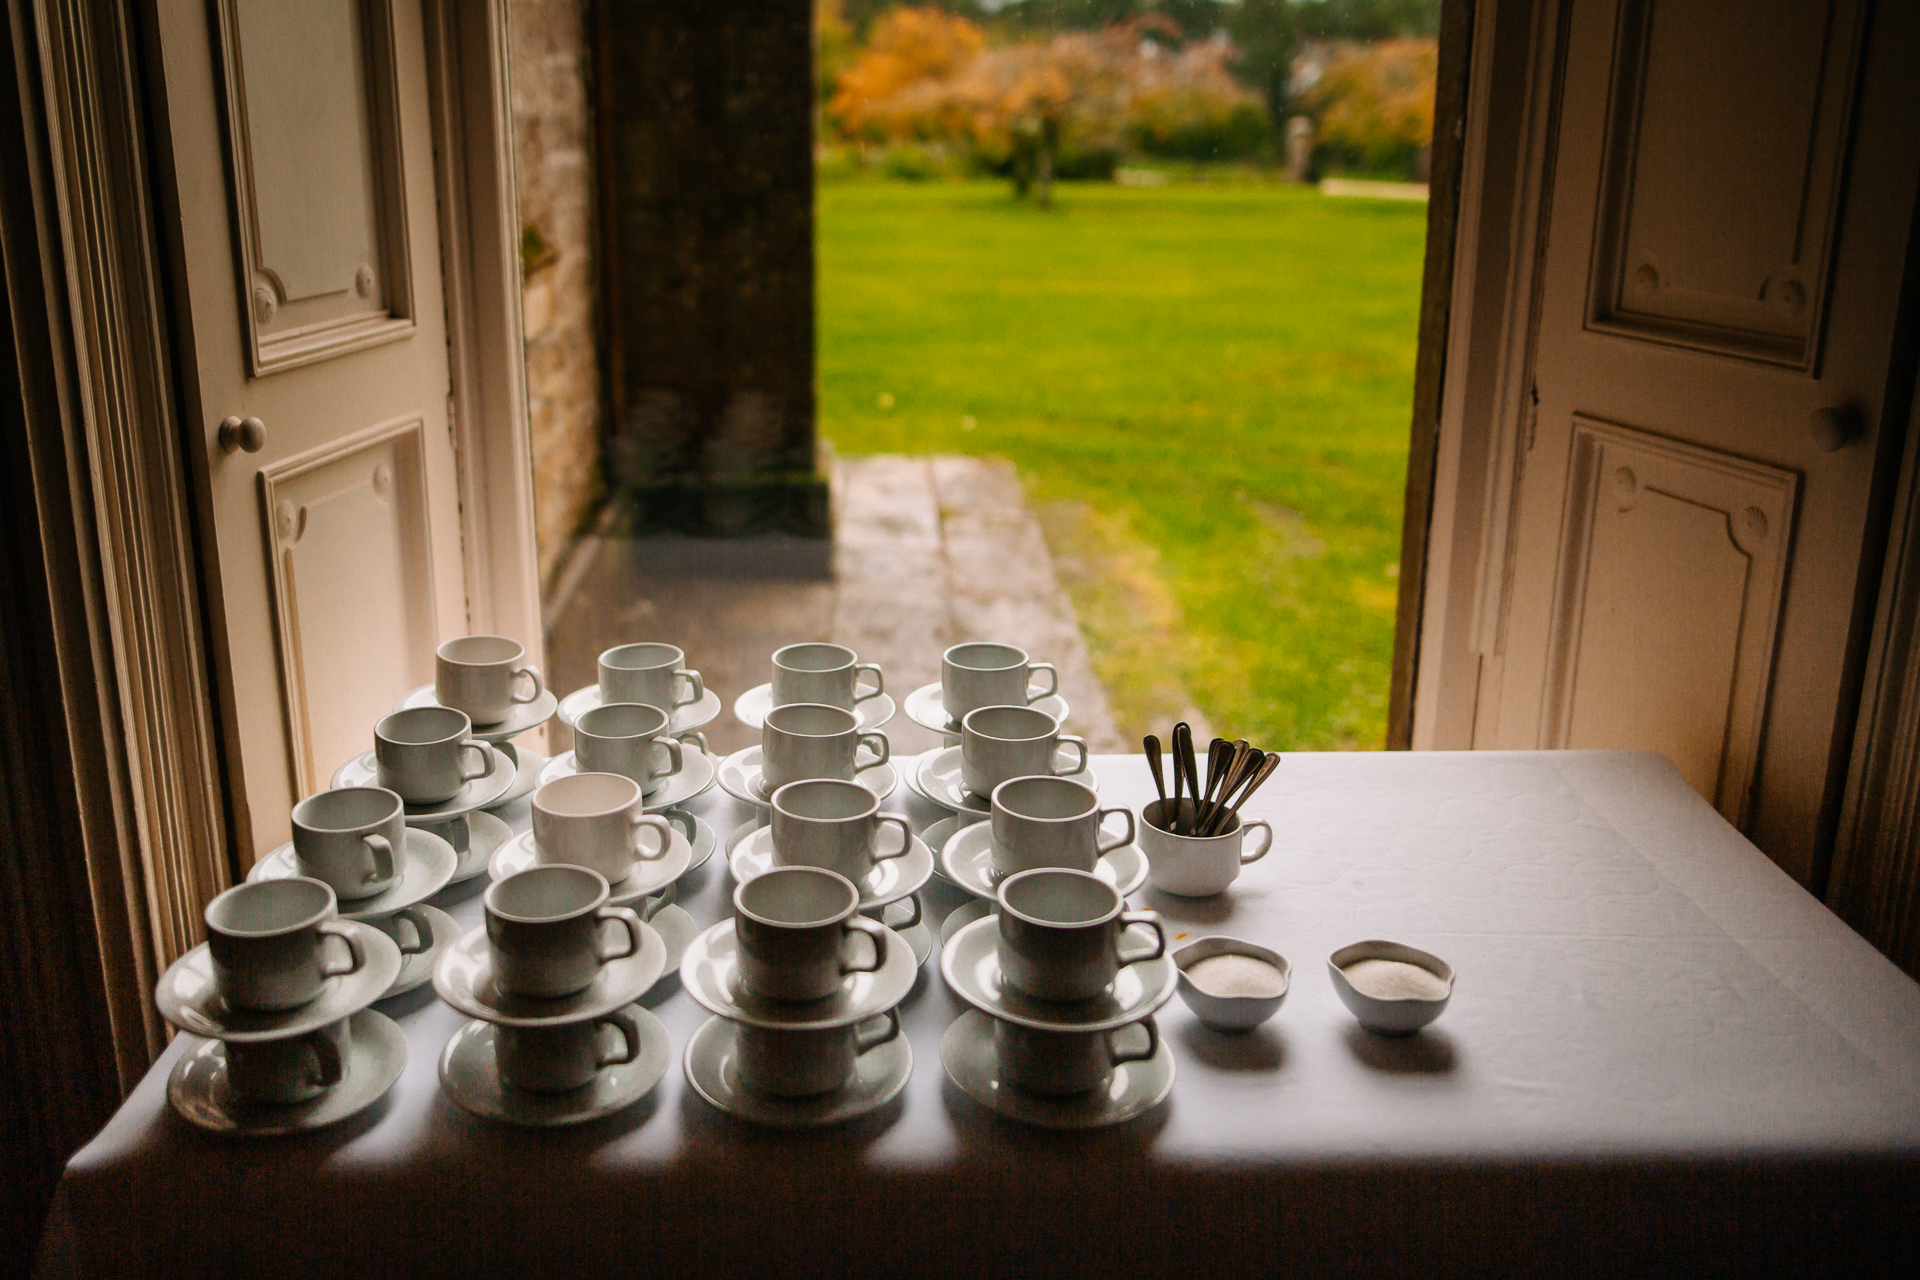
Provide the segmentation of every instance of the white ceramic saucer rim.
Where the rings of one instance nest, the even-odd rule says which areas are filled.
[[[937,762],[951,753],[955,767],[952,775],[958,777],[957,764],[962,747],[956,745],[923,753],[915,767],[914,791],[932,803],[952,811],[991,815],[991,802],[959,787],[957,794],[934,786],[926,776],[935,769]],[[1089,767],[1071,775],[1056,775],[1081,784],[1098,793],[1098,781],[1094,771]]]
[[[215,1102],[210,1093],[215,1072],[224,1072],[224,1046],[212,1040],[184,1053],[168,1077],[167,1096],[177,1115],[199,1128],[238,1137],[265,1137],[320,1129],[349,1118],[380,1100],[404,1072],[408,1054],[405,1033],[393,1020],[375,1010],[365,1009],[350,1016],[349,1039],[342,1080],[311,1101],[287,1106],[249,1105],[240,1114]],[[194,1098],[182,1097],[192,1089]]]
[[[687,910],[676,903],[669,903],[660,908],[648,922],[660,936],[666,951],[666,960],[661,981],[669,974],[677,976],[681,962],[700,931],[698,924]],[[665,928],[660,922],[666,918],[671,923]]]
[[[473,737],[483,742],[500,743],[543,724],[556,713],[559,703],[552,690],[546,688],[540,697],[528,703],[514,705],[506,719],[486,725],[473,725]],[[440,706],[435,685],[430,683],[411,690],[395,703],[394,711],[429,706]]]
[[[758,755],[763,748],[755,745],[738,750],[721,760],[716,771],[716,780],[723,791],[733,798],[761,810],[771,811],[771,801],[757,794],[752,782],[761,770],[757,760],[749,764],[746,757]],[[854,780],[859,782],[884,803],[898,787],[902,773],[891,760],[857,770]],[[738,776],[734,782],[728,782],[729,769]],[[885,779],[884,787],[875,784],[875,780]]]
[[[326,979],[318,997],[287,1011],[240,1013],[240,1026],[207,1007],[219,1000],[207,943],[189,950],[167,968],[155,990],[155,1004],[164,1019],[182,1031],[203,1039],[260,1042],[291,1038],[348,1017],[383,997],[401,971],[403,958],[396,943],[371,924],[342,921],[356,933],[367,962],[356,972]],[[183,995],[178,987],[183,979],[193,979],[190,991]]]
[[[1021,997],[1019,1004],[1008,1004],[1005,999],[995,999],[957,976],[963,954],[982,953],[991,947],[997,960],[998,917],[988,916],[960,928],[942,949],[940,971],[949,991],[963,1002],[996,1018],[1041,1030],[1088,1031],[1115,1029],[1158,1011],[1172,999],[1177,987],[1178,969],[1167,956],[1131,966],[1125,972],[1141,978],[1139,999],[1123,1005],[1109,993],[1105,1003],[1113,1010],[1104,1016],[1091,1016],[1092,1001],[1055,1003]],[[1161,976],[1157,986],[1144,980],[1144,973],[1150,970]],[[1088,1011],[1077,1017],[1065,1017],[1077,1010]]]
[[[733,715],[747,728],[758,731],[763,728],[765,716],[771,710],[772,685],[768,682],[750,688],[738,696],[733,705]],[[859,732],[871,732],[883,728],[897,712],[897,704],[890,693],[882,692],[857,702],[853,708]],[[857,683],[856,690],[865,690],[871,686]]]
[[[516,769],[514,781],[502,795],[483,810],[500,808],[531,793],[538,786],[539,776],[550,758],[530,750],[524,750],[509,741],[495,744],[496,751],[508,755]]]
[[[1116,1066],[1115,1073],[1127,1072],[1126,1093],[1116,1102],[1110,1087],[1060,1099],[999,1085],[991,1017],[971,1008],[950,1024],[942,1038],[941,1061],[948,1078],[967,1096],[992,1112],[1019,1122],[1055,1129],[1093,1129],[1120,1124],[1153,1110],[1170,1094],[1176,1073],[1174,1059],[1164,1038],[1152,1059]],[[977,1072],[991,1059],[992,1075],[984,1081]]]
[[[460,860],[448,884],[463,883],[485,873],[493,855],[513,837],[512,828],[505,820],[492,813],[482,810],[464,815],[469,825],[468,851],[457,854]],[[483,847],[477,827],[487,830],[487,842]]]
[[[708,754],[689,744],[684,747],[682,771],[665,778],[659,787],[643,796],[643,812],[652,813],[689,803],[713,787],[721,766]],[[540,785],[580,773],[575,753],[570,750],[551,757],[542,772],[539,781]]]
[[[689,733],[701,729],[719,716],[725,707],[716,690],[706,688],[701,699],[673,710],[666,733],[671,734]],[[580,715],[603,704],[597,682],[577,689],[560,700],[557,713],[563,722],[571,729]]]
[[[998,905],[991,899],[976,897],[950,911],[942,923],[940,940],[943,952],[945,947],[960,930],[970,924],[996,914]]]
[[[636,955],[603,964],[592,985],[578,993],[546,1000],[523,997],[511,997],[546,1011],[539,1014],[514,1014],[482,997],[491,995],[491,982],[482,987],[461,985],[454,980],[454,957],[484,961],[484,967],[470,966],[480,972],[491,974],[490,950],[484,924],[469,931],[448,948],[436,966],[433,980],[436,993],[450,1006],[469,1017],[501,1025],[532,1027],[559,1026],[595,1017],[642,998],[664,974],[665,942],[650,925],[644,925],[642,949]],[[659,965],[650,978],[641,979],[655,963]],[[615,985],[624,972],[626,980]]]
[[[943,879],[966,892],[989,899],[998,898],[990,877],[984,884],[961,873],[955,865],[961,856],[976,857],[980,854],[969,846],[955,852],[955,842],[962,839],[991,844],[990,823],[983,821],[956,832],[944,843],[938,865]],[[1135,843],[1120,846],[1101,855],[1097,861],[1095,873],[1124,897],[1138,891],[1148,880],[1149,865],[1145,852]],[[984,834],[976,837],[969,834],[972,827],[979,827]],[[1122,870],[1130,866],[1132,871],[1123,879]]]
[[[896,1006],[911,990],[919,972],[919,963],[900,963],[901,954],[912,956],[912,947],[900,945],[897,933],[889,940],[887,961],[877,973],[853,974],[846,980],[857,989],[865,985],[864,998],[857,1004],[850,1004],[844,994],[810,1002],[767,1001],[767,1008],[751,1009],[740,1003],[735,988],[737,969],[735,961],[734,922],[730,916],[703,931],[689,948],[681,966],[682,989],[710,1012],[732,1021],[777,1029],[818,1030],[844,1026],[866,1020]],[[711,985],[700,976],[703,961],[715,970],[715,982]],[[820,1006],[837,1003],[838,1012],[826,1013]],[[725,959],[712,959],[717,948]]]
[[[909,719],[919,726],[954,739],[960,738],[962,725],[948,716],[943,701],[943,686],[941,681],[935,681],[908,693],[901,706]],[[1070,704],[1056,691],[1036,699],[1026,705],[1042,710],[1063,725],[1070,712]],[[1057,710],[1048,704],[1059,703]]]
[[[640,1028],[640,1044],[634,1062],[601,1068],[591,1083],[561,1094],[543,1094],[512,1088],[499,1079],[492,1041],[497,1032],[493,1024],[473,1019],[450,1037],[438,1060],[438,1076],[443,1092],[460,1107],[483,1118],[526,1127],[556,1127],[586,1122],[616,1113],[639,1101],[659,1083],[674,1061],[670,1035],[658,1016],[632,1003],[625,1007]]]
[[[619,882],[610,886],[611,893],[606,906],[627,906],[658,893],[677,882],[691,867],[691,845],[677,828],[673,830],[668,852],[662,859],[635,863],[635,869]],[[497,849],[488,865],[488,873],[496,882],[514,873],[538,866],[534,834],[530,830],[517,836]],[[659,879],[668,868],[674,869]]]
[[[430,869],[423,880],[408,889],[404,869],[393,885],[372,896],[338,902],[338,916],[345,920],[364,920],[387,915],[424,902],[452,882],[453,873],[458,867],[460,857],[443,837],[418,828],[408,827],[404,838],[403,853],[411,867],[429,858],[439,859],[441,850],[445,851],[446,866],[444,876],[437,867]],[[247,878],[249,883],[296,877],[299,873],[291,842],[275,849],[250,869]]]
[[[404,803],[404,819],[410,825],[443,821],[494,805],[505,803],[503,797],[518,781],[518,767],[491,744],[482,743],[495,761],[493,770],[488,774],[464,784],[460,792],[448,800],[431,804]],[[375,759],[375,752],[368,750],[354,756],[335,770],[328,783],[335,789],[350,786],[378,786],[376,765],[370,770],[367,763]]]
[[[439,908],[423,903],[410,908],[427,916],[431,935],[431,943],[425,951],[409,955],[403,953],[401,972],[379,999],[383,1001],[417,989],[431,981],[434,967],[445,950],[462,932],[457,920]]]
[[[880,896],[868,888],[873,873],[856,884],[860,893],[859,909],[863,911],[902,900],[916,893],[931,879],[935,864],[931,851],[918,836],[912,836],[908,853],[902,857],[875,863],[875,871],[887,870],[892,863],[901,863],[899,879],[886,890],[886,896]],[[759,843],[771,844],[771,827],[762,826],[748,832],[729,850],[728,863],[729,872],[737,882],[753,878],[734,865],[740,859],[765,860],[771,870],[772,849],[760,850]]]
[[[825,1127],[848,1122],[880,1109],[901,1093],[911,1076],[913,1061],[911,1046],[904,1032],[858,1058],[850,1082],[860,1078],[862,1063],[874,1066],[870,1095],[846,1096],[846,1083],[834,1090],[804,1098],[786,1098],[727,1088],[719,1076],[717,1060],[723,1047],[736,1033],[727,1020],[716,1016],[704,1023],[689,1037],[683,1057],[683,1070],[690,1086],[713,1107],[746,1122],[785,1128]]]

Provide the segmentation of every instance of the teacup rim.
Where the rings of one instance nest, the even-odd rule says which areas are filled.
[[[950,665],[964,671],[986,674],[994,674],[1032,666],[1030,654],[1021,647],[997,641],[966,641],[949,647],[942,655],[943,666]],[[989,648],[1005,650],[1020,656],[1014,661],[991,667],[960,663],[952,656],[960,650],[969,648]]]
[[[296,843],[302,830],[321,835],[351,835],[371,832],[398,818],[404,821],[405,811],[405,799],[392,789],[376,786],[331,787],[304,797],[293,805],[288,817]],[[392,800],[392,811],[379,818],[344,826],[325,826],[306,821],[300,817],[300,809],[325,796],[356,792],[381,793]]]
[[[203,919],[209,933],[231,938],[263,939],[287,936],[301,932],[336,916],[338,911],[338,897],[332,886],[314,877],[294,876],[239,884],[231,887],[213,898],[203,910]],[[242,929],[216,924],[214,914],[216,907],[238,895],[259,897],[264,893],[285,893],[284,889],[268,887],[283,885],[312,885],[325,892],[325,898],[321,906],[298,921],[265,929]]]
[[[828,927],[846,920],[859,911],[860,889],[850,880],[831,869],[811,866],[787,866],[773,868],[740,883],[733,892],[732,900],[735,911],[757,924],[770,928],[809,929]],[[742,902],[741,897],[749,888],[774,876],[824,876],[840,883],[847,891],[848,902],[845,908],[821,919],[807,921],[777,920],[752,910]]]
[[[1012,743],[1026,743],[1057,735],[1060,729],[1059,721],[1047,712],[1036,707],[1018,704],[997,704],[974,708],[963,717],[961,723],[963,734],[988,741]],[[986,732],[973,726],[971,721],[982,713],[1011,711],[1040,717],[1048,722],[1048,727],[1039,732],[1019,737]]]
[[[626,672],[640,672],[658,670],[666,666],[677,670],[684,663],[686,655],[683,649],[668,642],[652,641],[635,641],[611,646],[599,653],[596,659],[596,669],[605,668]],[[670,651],[676,656],[667,663],[656,662],[638,666],[623,666],[609,660],[610,656],[620,652],[634,649],[658,649]]]
[[[1028,924],[1051,929],[1072,929],[1095,928],[1111,923],[1126,911],[1126,900],[1115,888],[1092,873],[1061,867],[1038,867],[1025,870],[1006,877],[995,887],[999,911]],[[1064,875],[1091,883],[1112,897],[1112,908],[1091,919],[1070,922],[1044,919],[1018,909],[1008,902],[1006,894],[1009,887],[1021,881],[1048,875]]]
[[[397,709],[382,717],[376,724],[374,732],[376,744],[383,743],[396,746],[434,746],[450,741],[464,740],[471,736],[473,726],[471,717],[457,708],[441,705],[422,705]],[[455,730],[430,739],[406,739],[390,736],[387,730],[389,723],[400,718],[423,719],[431,716],[458,716]]]
[[[850,647],[829,641],[803,641],[784,645],[774,651],[769,659],[775,669],[801,674],[833,674],[858,665],[858,653]],[[782,661],[782,655],[795,650],[808,648],[833,649],[847,656],[845,661],[830,667],[798,667]]]
[[[834,738],[859,731],[859,718],[853,711],[832,704],[820,703],[796,702],[770,708],[763,719],[763,728],[771,727],[775,732],[797,738],[822,739]],[[843,727],[829,732],[807,732],[790,728],[774,723],[775,717],[795,709],[823,709],[845,716],[850,722]]]
[[[645,792],[641,784],[623,774],[600,771],[583,771],[555,778],[538,786],[529,798],[530,808],[536,813],[555,820],[598,818],[626,812],[643,801]],[[607,785],[600,780],[612,778],[634,787],[634,794],[623,801],[583,812],[563,812],[541,804],[542,796],[556,789],[577,790],[583,786],[579,779],[592,779],[595,786]]]
[[[592,868],[570,863],[549,863],[523,869],[493,882],[483,894],[483,909],[487,915],[515,924],[545,924],[566,922],[591,913],[604,906],[611,894],[610,886],[605,876]],[[497,907],[495,897],[504,887],[529,876],[543,875],[550,879],[554,874],[587,875],[597,882],[598,893],[591,901],[584,905],[562,913],[535,916],[516,914]]]
[[[791,781],[774,790],[767,798],[772,810],[789,821],[829,824],[858,821],[876,816],[882,803],[881,798],[870,788],[858,782],[842,779],[812,778]],[[818,784],[832,784],[830,789],[849,793],[856,792],[865,797],[868,802],[861,812],[835,817],[824,817],[797,813],[781,807],[781,795],[789,790],[812,786]]]
[[[622,741],[635,738],[651,738],[665,733],[671,727],[672,717],[669,712],[652,704],[628,701],[605,701],[584,710],[576,717],[573,728],[576,734],[607,741]],[[661,724],[657,729],[614,735],[596,732],[582,726],[592,717],[604,717],[603,713],[627,708],[638,708],[654,712],[661,717]]]
[[[526,647],[510,637],[490,634],[471,634],[449,638],[435,647],[436,659],[457,666],[482,669],[518,662],[526,656]],[[512,655],[485,659],[460,658],[451,654],[447,651],[454,646],[469,644],[475,642],[498,642],[512,646],[516,650]]]
[[[995,787],[989,798],[990,807],[996,814],[1001,813],[1023,822],[1042,823],[1070,823],[1081,822],[1099,812],[1099,794],[1074,779],[1050,774],[1032,774],[1006,779]],[[1083,811],[1062,817],[1041,817],[1017,812],[1004,806],[999,799],[1001,792],[1012,785],[1029,782],[1040,782],[1048,784],[1064,784],[1085,793],[1088,805]]]

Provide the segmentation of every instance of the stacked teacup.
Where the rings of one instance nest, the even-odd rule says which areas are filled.
[[[175,1027],[214,1042],[184,1054],[170,1081],[169,1098],[186,1118],[205,1127],[239,1132],[283,1132],[338,1120],[376,1099],[392,1083],[405,1059],[405,1041],[394,1023],[366,1007],[381,996],[401,967],[400,952],[388,938],[368,926],[337,919],[335,892],[323,880],[296,877],[237,886],[216,897],[204,912],[208,939],[169,968],[155,992],[159,1010]]]

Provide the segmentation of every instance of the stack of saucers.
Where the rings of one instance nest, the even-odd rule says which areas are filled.
[[[666,1028],[637,1003],[665,969],[665,948],[658,934],[630,908],[608,906],[609,885],[598,872],[579,866],[549,865],[517,873],[491,885],[484,896],[486,922],[448,949],[433,974],[440,998],[473,1019],[450,1039],[439,1061],[441,1087],[461,1107],[490,1119],[536,1127],[573,1124],[610,1114],[636,1102],[662,1078],[672,1058]]]
[[[734,916],[699,935],[680,967],[687,993],[714,1014],[689,1040],[684,1057],[687,1080],[711,1105],[744,1120],[783,1128],[844,1122],[885,1105],[902,1090],[913,1067],[910,1048],[900,1033],[897,1006],[913,986],[918,970],[911,949],[898,934],[859,913],[860,890],[844,876],[818,867],[790,866],[771,869],[740,884],[734,892]]]
[[[949,1026],[942,1043],[942,1064],[955,1084],[978,1103],[1014,1120],[1055,1128],[1088,1128],[1119,1123],[1157,1106],[1173,1087],[1173,1064],[1151,1017],[1176,991],[1177,969],[1165,956],[1165,933],[1153,912],[1129,912],[1116,888],[1089,872],[1042,867],[1010,876],[998,888],[998,913],[961,928],[943,950],[942,972],[951,990],[974,1008]]]
[[[190,1045],[169,1076],[168,1100],[186,1120],[205,1129],[247,1135],[269,1135],[313,1129],[342,1120],[377,1101],[398,1077],[407,1059],[406,1039],[396,1023],[367,1007],[387,990],[401,966],[400,950],[385,935],[368,925],[337,919],[335,894],[323,881],[302,877],[239,886],[216,897],[205,912],[209,940],[170,965],[156,989],[156,1006],[169,1023],[205,1042]]]
[[[415,989],[429,980],[439,955],[459,934],[452,917],[425,902],[453,879],[460,858],[445,839],[410,823],[401,795],[378,786],[345,786],[314,794],[295,805],[292,814],[293,841],[262,858],[248,873],[249,882],[259,884],[305,876],[324,881],[337,895],[340,917],[376,927],[398,945],[405,961],[381,999]]]

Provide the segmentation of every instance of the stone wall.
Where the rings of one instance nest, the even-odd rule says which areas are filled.
[[[523,298],[538,550],[543,574],[549,577],[602,496],[602,380],[597,328],[599,282],[596,249],[595,147],[589,90],[591,17],[589,0],[509,0],[509,46],[518,200],[523,233]]]

